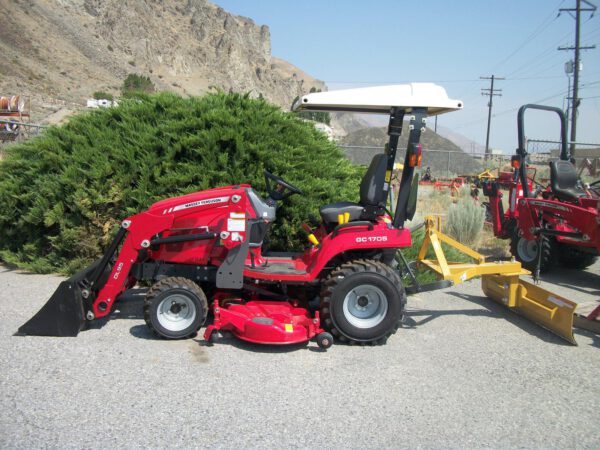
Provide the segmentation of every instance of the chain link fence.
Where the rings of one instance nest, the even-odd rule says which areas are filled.
[[[0,143],[22,141],[41,134],[47,126],[36,124],[28,123],[12,119],[0,119]]]
[[[510,155],[485,155],[485,153],[468,153],[455,150],[433,149],[427,149],[423,151],[421,168],[424,170],[429,167],[433,178],[452,178],[456,176],[477,174],[486,169],[494,170],[495,169],[503,170],[504,166],[510,165]],[[375,146],[362,146],[340,145],[339,147],[343,150],[348,158],[356,165],[369,165],[371,160],[374,155],[382,152],[384,148]],[[398,149],[396,161],[403,162],[405,154],[405,149]]]
[[[600,176],[600,143],[575,143],[574,159],[576,168],[581,176],[594,178]],[[527,150],[530,155],[531,162],[537,164],[547,164],[551,160],[559,158],[561,145],[560,141],[535,139],[529,139],[527,142]]]
[[[512,155],[502,154],[468,153],[454,150],[434,149],[425,149],[422,156],[422,169],[429,167],[433,176],[437,178],[451,178],[462,175],[479,173],[486,169],[503,171],[504,170],[510,171],[510,159]],[[548,165],[550,161],[559,158],[560,141],[531,139],[526,142],[529,155],[529,163],[536,167],[541,177],[547,177]],[[588,143],[576,143],[575,159],[578,171],[583,176],[596,177],[600,176],[600,144]],[[339,145],[346,155],[354,164],[368,166],[373,156],[383,151],[383,147],[375,146],[349,145]],[[398,149],[396,160],[401,163],[404,159],[405,149]]]

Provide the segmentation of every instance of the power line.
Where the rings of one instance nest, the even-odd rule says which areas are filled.
[[[555,48],[558,44],[571,34],[570,32],[564,35],[557,40],[551,45],[537,55],[529,59],[523,64],[516,69],[511,72],[506,76],[509,78],[518,73],[531,66],[537,66],[541,63],[553,58],[555,54],[554,55]]]
[[[481,94],[485,96],[489,96],[488,109],[488,119],[487,126],[486,141],[485,154],[487,155],[490,153],[489,144],[490,129],[493,100],[493,96],[501,96],[502,89],[494,89],[494,80],[503,80],[506,78],[499,77],[495,77],[495,75],[491,75],[491,77],[480,77],[480,79],[487,80],[491,80],[490,88],[485,88],[481,89]]]
[[[577,113],[580,101],[578,97],[579,82],[580,50],[592,49],[596,46],[581,46],[580,39],[581,12],[591,12],[592,17],[596,10],[596,6],[588,0],[576,0],[576,8],[563,8],[559,9],[559,14],[562,12],[568,12],[573,18],[572,12],[575,11],[575,20],[576,24],[575,35],[575,45],[567,47],[559,47],[558,50],[574,50],[573,88],[572,96],[571,121],[571,133],[570,138],[571,142],[570,151],[572,157],[574,156],[575,150],[576,135]],[[581,6],[582,1],[586,6],[584,7]]]
[[[559,15],[555,15],[555,10],[563,4],[565,0],[561,0],[560,2],[552,11],[538,26],[519,46],[506,57],[498,63],[496,65],[493,70],[494,70],[500,67],[509,60],[521,50],[530,43],[540,34],[544,31],[557,19]]]

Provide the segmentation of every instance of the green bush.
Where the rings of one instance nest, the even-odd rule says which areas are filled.
[[[357,199],[361,173],[346,160],[341,151],[310,124],[261,100],[253,100],[244,95],[217,93],[198,98],[184,98],[168,92],[121,101],[118,107],[94,110],[73,117],[63,126],[49,128],[43,136],[8,148],[0,166],[0,259],[37,272],[73,272],[99,256],[123,218],[144,210],[156,200],[222,185],[248,183],[264,193],[263,169],[267,169],[303,189],[306,196],[293,195],[281,205],[271,234],[273,249],[300,249],[307,240],[299,225],[311,214],[317,214],[319,206],[332,201]]]
[[[449,236],[466,245],[471,245],[476,242],[483,227],[485,216],[485,210],[481,205],[477,203],[469,196],[462,196],[456,204],[450,206],[448,213],[448,218],[445,230]]]
[[[129,96],[134,96],[140,94],[147,94],[156,92],[155,86],[148,76],[141,75],[132,73],[128,75],[123,84],[122,89],[122,95],[126,97]]]
[[[97,100],[106,100],[113,101],[114,99],[113,95],[109,93],[100,91],[97,91],[93,93],[93,98]]]

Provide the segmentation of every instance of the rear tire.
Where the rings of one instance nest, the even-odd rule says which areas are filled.
[[[564,267],[581,270],[586,268],[595,263],[598,257],[595,255],[585,252],[573,247],[566,245],[560,245],[560,262]]]
[[[167,339],[181,339],[195,336],[207,318],[208,304],[205,294],[197,284],[190,280],[180,277],[169,277],[159,281],[153,285],[147,293],[144,305],[144,318],[148,326],[154,334]]]
[[[521,263],[524,268],[533,272],[536,268],[537,262],[537,250],[541,241],[542,251],[540,268],[540,272],[546,272],[555,265],[557,254],[556,242],[552,238],[542,235],[536,240],[528,240],[523,237],[518,235],[518,231],[516,228],[511,238],[510,252]]]
[[[320,313],[324,327],[332,333],[336,341],[352,344],[370,345],[384,344],[389,336],[397,330],[401,321],[406,300],[405,290],[397,273],[381,262],[370,260],[356,260],[341,265],[331,273],[324,283],[321,295],[321,304]]]

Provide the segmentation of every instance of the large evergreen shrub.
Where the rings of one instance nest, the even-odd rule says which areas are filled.
[[[248,183],[264,193],[263,169],[267,169],[303,189],[306,196],[294,195],[281,205],[275,225],[272,229],[272,249],[300,248],[306,239],[299,225],[311,214],[317,214],[320,205],[332,201],[357,199],[361,170],[353,168],[340,151],[310,124],[263,101],[236,94],[215,93],[199,98],[183,98],[168,92],[124,101],[117,107],[91,111],[72,117],[66,125],[49,128],[43,136],[8,148],[0,165],[0,259],[37,272],[73,272],[99,256],[124,217],[142,211],[157,200],[221,185]]]

